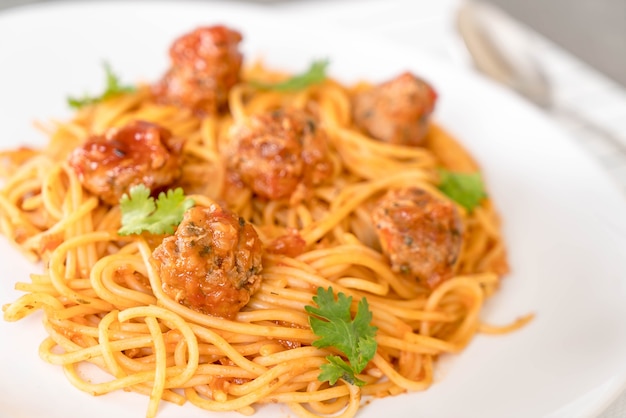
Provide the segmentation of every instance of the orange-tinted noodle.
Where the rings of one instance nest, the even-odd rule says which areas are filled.
[[[3,151],[5,182],[0,196],[0,225],[3,235],[30,259],[43,261],[43,272],[15,285],[25,295],[3,307],[5,320],[16,321],[37,310],[43,311],[42,321],[49,336],[40,344],[39,355],[47,362],[61,366],[70,382],[82,391],[96,395],[122,389],[135,391],[149,396],[147,416],[156,416],[161,399],[178,404],[188,402],[210,411],[237,411],[250,416],[258,405],[280,402],[287,405],[300,417],[332,415],[351,417],[357,413],[364,396],[380,397],[427,389],[433,382],[433,370],[440,355],[460,352],[479,331],[501,331],[481,323],[480,314],[486,299],[495,292],[508,267],[498,213],[489,197],[471,213],[458,206],[464,229],[464,244],[452,277],[433,289],[393,271],[380,249],[370,217],[371,204],[389,189],[416,186],[442,199],[449,199],[438,190],[437,166],[464,172],[479,171],[474,159],[442,127],[431,121],[423,147],[383,143],[367,136],[352,124],[351,97],[364,86],[346,86],[330,79],[300,91],[284,93],[256,90],[247,80],[273,80],[282,77],[258,64],[247,67],[228,97],[229,112],[208,117],[169,105],[155,103],[148,89],[142,88],[81,109],[71,121],[51,123],[46,129],[51,141],[41,150]],[[67,155],[90,136],[136,120],[154,122],[170,130],[174,136],[184,138],[182,176],[177,182],[199,206],[221,202],[252,224],[265,245],[296,231],[302,240],[302,252],[264,252],[261,287],[233,320],[206,315],[181,305],[163,292],[163,283],[149,257],[164,237],[146,234],[119,236],[120,208],[103,204],[86,190],[67,163]],[[315,112],[329,140],[330,181],[310,185],[305,195],[276,200],[260,199],[247,188],[230,184],[223,155],[232,127],[263,111],[290,106]],[[334,386],[318,381],[319,369],[332,350],[315,348],[310,344],[317,338],[310,329],[304,308],[320,286],[353,296],[355,302],[366,296],[377,328],[378,353],[359,377],[367,383],[362,388],[340,381]],[[94,383],[79,372],[85,362],[93,363],[111,374],[106,382]]]

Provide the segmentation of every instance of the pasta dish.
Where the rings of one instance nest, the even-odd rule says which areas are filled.
[[[187,402],[210,411],[237,411],[248,416],[265,403],[285,403],[298,417],[355,416],[367,399],[425,390],[433,384],[433,371],[440,355],[461,352],[477,333],[506,333],[525,324],[530,315],[503,327],[482,323],[479,313],[509,269],[498,213],[484,186],[478,164],[461,144],[434,120],[437,96],[434,86],[409,71],[388,80],[360,81],[350,86],[326,75],[327,61],[316,61],[302,74],[287,74],[261,62],[246,62],[239,48],[243,36],[235,29],[218,25],[198,28],[175,39],[169,51],[171,64],[158,81],[125,87],[107,66],[107,87],[103,95],[69,100],[77,110],[71,120],[40,125],[50,139],[43,149],[22,148],[1,151],[0,226],[3,236],[43,270],[16,284],[24,296],[3,306],[4,320],[15,321],[40,310],[47,337],[38,348],[42,360],[61,367],[70,383],[95,396],[123,389],[148,395],[147,417],[156,417],[161,400],[181,405]],[[88,362],[106,371],[109,378],[96,382],[80,372]]]

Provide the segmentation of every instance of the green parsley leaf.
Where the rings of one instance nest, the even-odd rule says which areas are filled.
[[[296,75],[284,81],[275,83],[267,83],[252,81],[251,83],[254,87],[265,90],[284,91],[296,91],[301,90],[309,86],[321,83],[327,78],[326,73],[326,69],[329,63],[329,60],[317,60],[312,63],[306,72]]]
[[[335,385],[340,378],[354,385],[362,386],[365,382],[355,377],[355,373],[349,364],[347,364],[340,356],[327,356],[328,364],[322,364],[320,367],[321,372],[318,376],[318,380],[323,382],[328,381],[331,385]]]
[[[442,168],[439,170],[440,182],[438,188],[447,196],[465,208],[471,213],[481,202],[487,195],[481,175],[477,172],[473,173],[466,173],[452,172]]]
[[[332,386],[341,378],[352,384],[361,386],[366,383],[356,377],[367,365],[376,353],[377,345],[375,338],[377,328],[371,325],[372,315],[366,298],[362,298],[357,307],[356,316],[352,318],[350,310],[353,299],[340,292],[335,299],[332,287],[327,290],[320,287],[312,300],[319,306],[317,307],[306,305],[305,310],[310,314],[309,322],[313,331],[319,338],[312,343],[317,348],[334,347],[346,356],[349,363],[345,362],[341,357],[332,355],[326,357],[329,363],[321,366],[321,372],[317,380],[328,381]]]
[[[128,194],[124,194],[120,201],[120,208],[122,212],[122,227],[117,231],[121,235],[139,234],[145,231],[154,234],[170,234],[174,232],[174,228],[182,221],[184,212],[195,204],[193,200],[185,197],[182,188],[170,189],[167,193],[161,192],[158,196],[156,203],[149,190],[145,185],[141,184],[131,188]]]
[[[75,97],[67,97],[68,105],[73,108],[79,108],[100,102],[120,94],[127,92],[131,92],[135,90],[135,87],[122,85],[117,75],[114,74],[110,66],[107,62],[103,63],[106,75],[106,86],[104,92],[98,96],[92,96],[86,94],[79,98]]]

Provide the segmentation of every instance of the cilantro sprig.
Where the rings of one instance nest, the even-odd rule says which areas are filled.
[[[362,298],[358,304],[356,315],[352,318],[350,309],[352,301],[352,297],[340,292],[335,299],[332,287],[325,289],[318,287],[317,295],[312,298],[318,307],[307,305],[304,309],[310,314],[309,322],[313,332],[320,338],[311,343],[317,348],[334,347],[347,357],[348,363],[341,356],[331,355],[326,357],[329,363],[322,365],[318,380],[327,381],[333,386],[340,378],[356,386],[363,386],[365,382],[356,377],[366,366],[376,353],[377,345],[375,338],[377,327],[370,325],[372,317],[366,298]]]
[[[67,100],[69,106],[76,109],[103,101],[117,95],[127,92],[131,92],[135,90],[135,86],[122,85],[118,76],[113,71],[108,63],[104,61],[103,65],[106,77],[106,83],[105,90],[101,94],[97,96],[85,94],[81,97],[68,97]]]
[[[471,213],[475,207],[479,206],[482,200],[488,196],[481,176],[479,172],[471,173],[466,173],[454,172],[441,168],[439,171],[440,182],[438,188],[447,196],[462,206]]]
[[[305,72],[295,75],[288,79],[280,82],[272,83],[268,83],[253,81],[250,83],[255,87],[263,90],[286,91],[296,91],[301,90],[309,86],[321,83],[327,78],[326,69],[329,64],[329,60],[315,60]]]
[[[124,194],[120,201],[120,208],[122,212],[122,227],[117,231],[121,235],[139,234],[145,231],[154,234],[170,234],[174,232],[174,228],[182,221],[184,212],[195,204],[193,200],[185,197],[183,190],[179,188],[160,193],[156,201],[150,194],[150,190],[145,185],[141,184],[131,188],[128,194]]]

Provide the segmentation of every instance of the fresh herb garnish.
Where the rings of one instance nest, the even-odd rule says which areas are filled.
[[[472,173],[468,173],[452,172],[442,168],[439,170],[440,182],[438,188],[447,196],[465,208],[470,212],[481,203],[481,201],[488,196],[481,176],[479,172]]]
[[[195,204],[193,200],[185,197],[182,188],[170,189],[167,193],[161,192],[156,200],[150,195],[150,191],[145,185],[141,184],[131,188],[128,194],[124,194],[120,201],[120,208],[122,212],[122,227],[117,231],[121,235],[139,234],[144,231],[154,234],[169,234],[173,232],[175,227],[182,221],[184,212]]]
[[[67,102],[73,108],[80,108],[89,105],[94,104],[120,94],[134,91],[136,87],[132,86],[122,85],[117,75],[112,70],[110,66],[107,62],[103,63],[106,75],[106,86],[104,92],[98,96],[94,96],[86,94],[79,98],[75,97],[68,97]]]
[[[273,83],[268,83],[253,81],[251,83],[254,87],[265,90],[284,91],[296,91],[301,90],[309,86],[321,83],[327,78],[326,73],[326,69],[329,63],[328,60],[317,60],[312,63],[306,72],[296,75],[284,81]]]
[[[318,380],[327,381],[333,386],[340,378],[351,384],[362,386],[366,383],[356,377],[374,356],[377,349],[377,343],[375,339],[377,328],[371,325],[372,315],[365,297],[358,304],[356,315],[352,319],[350,310],[352,298],[340,292],[335,299],[332,287],[326,290],[319,286],[313,300],[319,307],[305,305],[305,310],[310,314],[309,321],[312,330],[319,338],[312,343],[316,348],[333,347],[343,353],[348,358],[348,363],[338,356],[330,355],[326,357],[329,363],[322,365]]]

